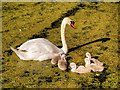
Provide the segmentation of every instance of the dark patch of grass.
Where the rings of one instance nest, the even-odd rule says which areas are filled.
[[[38,77],[38,83],[45,82],[50,82],[48,83],[52,82],[52,77],[40,76],[42,77]]]
[[[91,31],[92,27],[90,26],[85,26],[87,27],[83,27],[82,30],[89,30],[90,29]]]
[[[7,53],[7,57],[8,56],[12,55],[12,52],[14,51],[10,50],[6,50],[2,53]]]

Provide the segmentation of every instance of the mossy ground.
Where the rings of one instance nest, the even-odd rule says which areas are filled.
[[[12,2],[7,3],[3,2],[2,5],[2,31],[3,36],[2,39],[2,51],[3,55],[2,62],[2,82],[3,88],[18,88],[16,87],[25,88],[117,88],[119,83],[118,78],[118,52],[119,54],[118,47],[118,3],[91,3],[87,2],[77,3],[67,3],[63,2],[61,3],[53,2],[55,3],[50,2],[44,3],[22,3]],[[66,16],[72,18],[76,23],[77,29],[75,30],[68,26],[66,28],[66,38],[69,50],[69,52],[66,57],[69,63],[74,62],[78,65],[84,64],[85,52],[89,52],[95,57],[104,63],[105,70],[102,72],[93,72],[85,74],[78,74],[71,72],[69,66],[67,71],[61,71],[58,67],[51,64],[49,60],[43,62],[30,60],[31,61],[25,61],[21,60],[17,57],[15,53],[10,50],[10,46],[14,47],[14,48],[20,45],[29,39],[45,37],[57,46],[61,47],[60,30],[60,24],[62,19]]]

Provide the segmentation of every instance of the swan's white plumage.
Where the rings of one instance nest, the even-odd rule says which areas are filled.
[[[58,53],[62,53],[64,52],[60,49],[56,47],[56,46],[46,39],[42,38],[38,38],[36,39],[28,40],[28,41],[24,43],[19,47],[18,46],[18,50],[11,48],[20,58],[20,59],[25,60],[40,60],[40,61],[49,59],[53,58],[54,54]]]
[[[45,60],[52,59],[52,61],[53,65],[55,63],[58,61],[56,59],[61,60],[62,57],[55,57],[58,56],[61,54],[66,54],[68,50],[65,38],[65,30],[66,24],[70,24],[68,25],[72,24],[73,27],[74,23],[70,22],[73,21],[69,18],[67,17],[63,19],[61,26],[61,38],[63,47],[61,49],[56,46],[46,39],[45,38],[41,38],[33,39],[29,40],[24,43],[19,47],[16,49],[15,49],[11,47],[10,47],[17,55],[20,59],[25,60],[38,60],[42,61]],[[60,65],[59,69],[61,67],[62,69],[61,63],[64,63],[62,62],[59,63]],[[65,59],[64,62],[66,65]],[[55,62],[53,60],[56,60]],[[75,29],[75,26],[74,27]]]
[[[38,39],[33,39],[29,40],[21,45],[18,49],[21,50],[26,50],[28,52],[33,52],[31,53],[37,52],[42,54],[47,53],[58,53],[63,51],[57,47],[49,41],[47,39],[43,38],[36,38]]]

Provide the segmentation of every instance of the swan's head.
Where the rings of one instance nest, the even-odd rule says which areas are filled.
[[[71,71],[74,72],[75,72],[76,68],[76,64],[73,62],[70,63]]]
[[[76,26],[74,24],[76,23],[68,17],[65,17],[63,20],[64,25],[65,24],[68,24],[69,25],[75,29],[76,29]]]

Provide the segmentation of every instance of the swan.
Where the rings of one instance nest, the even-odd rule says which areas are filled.
[[[60,57],[64,54],[67,54],[68,50],[65,38],[65,28],[67,24],[74,28],[75,30],[76,28],[74,24],[74,21],[69,18],[70,17],[65,17],[62,22],[61,25],[61,36],[62,44],[62,48],[59,48],[46,39],[44,38],[38,38],[29,40],[24,43],[19,47],[16,49],[15,49],[12,47],[10,47],[17,55],[20,59],[25,60],[37,60],[42,61],[50,59],[52,59],[52,61],[51,61],[54,65],[56,61],[57,60],[62,58],[63,60],[63,57]]]
[[[71,70],[72,72],[81,73],[87,73],[91,72],[91,69],[85,67],[81,65],[82,66],[79,66],[76,70],[76,64],[73,62],[70,63]]]
[[[94,58],[92,58],[90,53],[88,51],[86,54],[86,58],[84,60],[86,64],[85,63],[85,67],[89,68],[94,72],[98,72],[96,71],[100,72],[104,70],[103,63]]]

